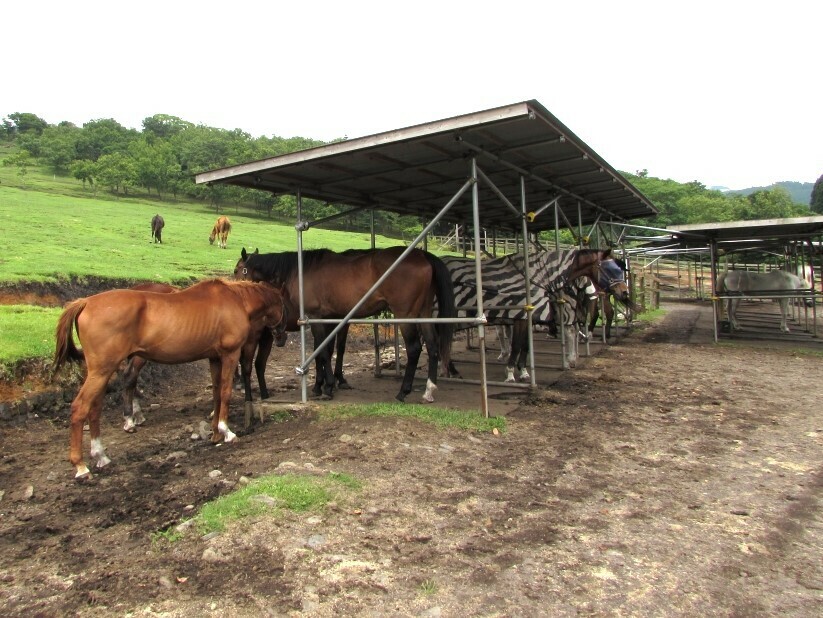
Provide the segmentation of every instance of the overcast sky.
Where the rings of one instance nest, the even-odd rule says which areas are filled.
[[[138,130],[144,118],[161,112],[213,127],[244,130],[253,136],[307,137],[326,141],[340,137],[359,137],[535,98],[616,169],[631,172],[646,168],[651,176],[732,188],[763,186],[782,180],[814,182],[823,172],[823,99],[820,82],[823,3],[818,0],[613,1],[469,2],[451,0],[402,2],[386,0],[186,2],[145,0],[56,2],[32,0],[13,11],[5,9],[1,37],[0,116],[29,111],[54,124],[67,119],[79,126],[92,119],[111,118]]]

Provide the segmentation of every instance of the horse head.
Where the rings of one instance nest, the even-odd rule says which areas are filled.
[[[260,281],[264,279],[261,274],[249,264],[249,258],[254,255],[259,255],[259,249],[256,248],[253,253],[248,253],[244,246],[241,251],[241,256],[236,265],[234,271],[234,279],[239,280],[245,280]]]

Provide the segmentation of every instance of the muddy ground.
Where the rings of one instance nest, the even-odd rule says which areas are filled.
[[[3,616],[715,616],[820,616],[823,612],[823,418],[819,415],[823,356],[792,346],[711,342],[705,307],[674,303],[661,323],[636,330],[548,387],[491,397],[494,412],[506,416],[506,430],[498,435],[439,429],[418,421],[398,419],[318,420],[318,403],[294,407],[282,422],[268,422],[232,444],[217,446],[190,437],[210,409],[207,368],[202,363],[158,370],[142,381],[148,421],[136,434],[125,434],[113,394],[104,412],[103,437],[113,463],[87,483],[75,482],[68,460],[68,405],[54,415],[0,425],[0,611]],[[205,502],[238,486],[241,477],[254,478],[269,472],[315,475],[343,471],[363,483],[360,489],[345,490],[320,512],[296,513],[275,508],[206,539],[190,528],[174,543],[156,535],[189,518]],[[356,345],[348,372],[355,389],[340,399],[391,400],[399,387],[395,377],[372,378],[368,366],[373,360],[366,344]],[[271,359],[268,372],[275,399],[296,402],[295,348],[289,346]],[[438,404],[477,410],[477,387],[448,383],[437,392]],[[233,409],[242,414],[241,394],[235,394]]]

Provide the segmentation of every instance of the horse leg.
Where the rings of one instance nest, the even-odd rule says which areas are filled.
[[[426,346],[428,359],[428,368],[426,388],[422,399],[424,403],[434,403],[434,392],[437,388],[438,368],[440,364],[440,354],[438,342],[438,338],[433,324],[423,324],[420,328],[421,333]]]
[[[137,383],[140,372],[147,362],[144,358],[135,356],[130,359],[123,374],[123,390],[122,394],[124,425],[123,429],[128,433],[134,433],[137,426],[143,424],[145,420],[140,403],[134,397]]]
[[[740,300],[731,298],[727,300],[727,311],[730,323],[733,330],[740,330],[740,327],[736,319],[736,312],[739,301]]]
[[[510,348],[506,368],[506,375],[505,382],[515,382],[514,370],[524,345],[521,337],[521,333],[518,324],[521,320],[518,320],[512,325],[509,340]]]
[[[343,367],[344,357],[348,333],[349,325],[347,324],[337,333],[335,366],[334,375],[336,381],[337,387],[342,390],[350,390],[351,387],[344,377]]]
[[[247,342],[242,348],[239,366],[241,370],[241,375],[244,391],[244,431],[250,427],[253,413],[253,402],[251,380],[251,375],[252,363],[256,346],[254,343]]]
[[[396,394],[396,399],[401,402],[405,402],[405,398],[412,390],[414,376],[422,349],[422,344],[419,332],[415,324],[404,324],[400,327],[406,347],[407,359],[407,363],[400,391]],[[427,383],[427,394],[431,383],[433,387],[434,385],[430,377]]]
[[[781,331],[788,333],[790,330],[787,324],[787,320],[788,306],[789,298],[781,298],[777,300],[780,307],[781,314],[781,318],[780,327]]]
[[[92,457],[99,457],[102,453],[102,458],[98,459],[98,468],[107,465],[109,461],[104,452],[100,439],[100,428],[99,421],[103,398],[108,380],[114,370],[107,374],[100,372],[90,371],[85,381],[71,405],[70,428],[70,452],[69,459],[76,471],[75,478],[90,478],[90,472],[83,460],[82,452],[83,430],[85,422],[89,418],[92,441],[91,452]]]
[[[232,390],[232,376],[239,361],[240,351],[215,359],[210,359],[210,370],[212,378],[215,414],[212,420],[212,443],[218,443],[222,440],[227,443],[231,442],[236,439],[236,435],[228,428],[228,420],[229,406]]]
[[[312,393],[324,399],[333,399],[334,376],[331,366],[331,357],[333,349],[334,341],[330,341],[329,344],[320,348],[320,353],[316,358],[316,378]],[[316,325],[312,327],[312,333],[314,337],[314,348],[321,344],[331,330],[325,325]]]
[[[516,337],[519,342],[519,353],[516,360],[516,365],[520,373],[518,380],[521,382],[527,382],[531,380],[527,365],[527,360],[529,351],[528,338],[528,320],[523,319],[516,322],[512,327],[512,341]]]
[[[604,299],[604,322],[605,336],[607,340],[611,338],[611,328],[614,318],[615,313],[613,304],[607,295]]]
[[[255,368],[261,399],[268,399],[270,395],[267,389],[265,374],[266,365],[271,352],[274,341],[274,335],[270,328],[265,328],[262,332],[257,345],[257,354],[255,360]]]

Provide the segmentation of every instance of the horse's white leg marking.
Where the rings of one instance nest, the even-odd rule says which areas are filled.
[[[787,324],[788,298],[782,298],[778,300],[781,312],[781,322],[780,327],[782,332],[791,332]]]
[[[75,479],[86,478],[92,478],[89,469],[83,464],[77,466],[76,470]]]
[[[530,375],[528,372],[527,368],[524,367],[521,372],[519,378],[520,382],[526,382],[530,381]]]
[[[134,425],[142,425],[146,420],[141,407],[140,403],[134,398],[132,406],[133,410]]]
[[[90,453],[92,458],[97,458],[97,462],[96,467],[101,468],[111,463],[111,460],[106,455],[101,439],[99,437],[91,440],[91,444]]]
[[[134,415],[125,417],[124,427],[123,428],[125,432],[129,433],[133,433],[135,430],[136,424]]]
[[[224,442],[228,443],[236,439],[236,435],[229,429],[227,424],[223,421],[218,422],[218,429],[220,433],[224,436]]]
[[[504,382],[513,382],[515,381],[514,374],[514,368],[512,367],[508,367],[506,368],[507,376]]]
[[[434,392],[437,388],[437,385],[433,383],[430,379],[427,379],[426,389],[424,393],[422,398],[424,402],[430,403],[434,402]]]

